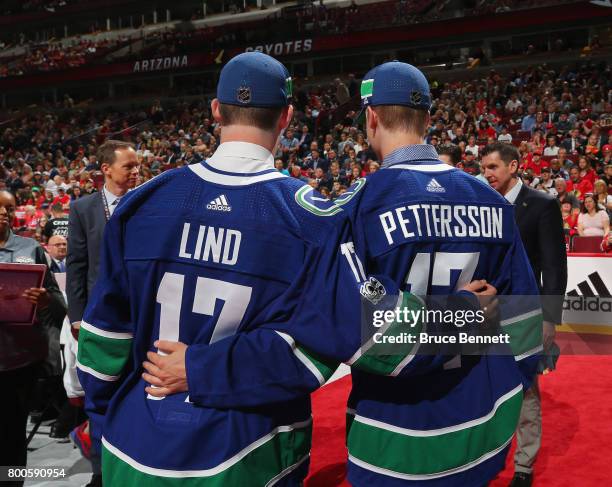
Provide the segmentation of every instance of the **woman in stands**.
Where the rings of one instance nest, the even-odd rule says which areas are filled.
[[[44,229],[48,221],[48,219],[47,215],[43,213],[43,215],[39,218],[37,226],[36,226],[34,239],[38,241],[39,242],[43,242],[44,240]]]
[[[542,135],[542,131],[538,129],[537,128],[534,132],[530,142],[531,142],[531,146],[533,147],[533,151],[540,150],[538,151],[543,151],[545,145],[545,141]]]
[[[594,196],[597,203],[599,209],[606,210],[612,214],[612,195],[608,194],[607,187],[605,181],[599,179],[594,182]]]
[[[599,210],[595,199],[592,194],[587,194],[584,199],[583,207],[583,211],[578,218],[578,232],[580,236],[598,236],[602,237],[609,235],[610,221],[607,212],[604,210]]]
[[[586,156],[580,156],[578,163],[578,167],[580,171],[580,176],[581,180],[586,180],[590,181],[593,186],[597,178],[596,172],[592,167],[590,161]]]

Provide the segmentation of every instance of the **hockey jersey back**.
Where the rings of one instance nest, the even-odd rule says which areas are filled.
[[[107,225],[99,280],[84,317],[79,344],[79,375],[86,391],[87,409],[96,431],[102,430],[104,482],[126,485],[153,479],[158,483],[188,477],[202,485],[294,485],[305,477],[308,467],[311,424],[309,393],[324,383],[334,371],[313,353],[348,359],[360,347],[358,302],[346,313],[340,307],[360,294],[352,291],[355,285],[348,221],[337,206],[314,196],[310,187],[263,165],[236,157],[232,164],[205,162],[165,173],[127,195]],[[183,342],[188,345],[186,362],[190,393],[176,394],[160,399],[146,394],[141,365],[157,339]],[[227,358],[253,352],[257,358],[238,368]],[[265,382],[266,370],[283,370],[283,380],[268,387]],[[345,273],[348,280],[345,286],[336,285]],[[342,264],[337,257],[341,250],[347,255]],[[200,406],[208,401],[218,407]],[[284,393],[292,387],[290,400]],[[301,351],[296,342],[309,350]]]
[[[440,162],[434,150],[427,146],[413,146],[405,150],[404,158],[398,157],[367,178],[362,185],[349,191],[356,194],[345,208],[354,220],[356,245],[365,251],[367,272],[387,274],[400,288],[421,295],[447,295],[476,279],[485,279],[496,287],[503,300],[501,308],[501,329],[511,336],[511,345],[493,346],[481,356],[467,355],[428,357],[416,356],[392,377],[381,378],[353,369],[353,385],[347,417],[349,460],[348,478],[353,485],[399,486],[408,483],[431,486],[476,486],[484,484],[502,468],[520,411],[523,386],[529,386],[541,348],[541,318],[537,287],[515,225],[513,207],[495,191],[472,176]]]

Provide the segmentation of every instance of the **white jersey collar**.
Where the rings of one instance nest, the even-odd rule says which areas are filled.
[[[264,147],[257,144],[237,141],[221,143],[213,155],[205,163],[215,169],[226,172],[244,174],[249,174],[258,173],[265,170],[274,169],[274,157],[272,153]]]

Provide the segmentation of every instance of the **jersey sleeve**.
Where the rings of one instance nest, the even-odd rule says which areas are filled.
[[[519,230],[515,226],[514,239],[502,263],[498,279],[492,283],[498,290],[500,306],[500,318],[501,332],[509,335],[510,348],[521,373],[525,390],[530,386],[536,373],[542,350],[542,336],[543,318],[539,290],[530,264],[520,237]]]
[[[310,250],[305,272],[297,278],[290,292],[281,297],[279,305],[286,306],[291,310],[282,322],[263,323],[246,332],[242,332],[210,345],[194,345],[187,348],[186,365],[190,399],[197,404],[212,407],[246,407],[294,399],[314,391],[332,375],[341,361],[361,370],[378,375],[397,375],[412,362],[413,370],[431,365],[431,359],[413,360],[414,345],[408,344],[387,350],[380,347],[373,335],[377,333],[379,337],[420,332],[423,323],[417,319],[411,328],[393,319],[378,328],[372,326],[374,313],[397,308],[418,311],[425,306],[419,298],[409,293],[400,293],[393,282],[383,276],[368,276],[353,244],[349,222],[324,245]]]
[[[100,263],[99,276],[84,314],[80,329],[77,361],[78,375],[85,393],[85,408],[90,419],[94,438],[98,440],[106,411],[110,400],[121,384],[127,372],[133,338],[133,327],[131,316],[127,276],[123,261],[122,226],[120,218],[112,218],[106,225]]]

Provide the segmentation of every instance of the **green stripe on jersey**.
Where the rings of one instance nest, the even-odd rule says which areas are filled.
[[[297,348],[312,364],[319,372],[326,382],[330,378],[339,366],[339,362],[325,358],[322,356],[316,353],[298,345]]]
[[[93,333],[82,327],[79,332],[78,361],[81,364],[92,369],[97,372],[110,376],[117,376],[121,374],[129,358],[133,339],[119,339],[106,337]]]
[[[442,475],[449,470],[458,469],[472,462],[484,461],[492,453],[504,446],[513,436],[519,417],[523,396],[520,386],[499,405],[491,417],[485,417],[483,422],[475,421],[476,425],[438,434],[434,431],[412,432],[408,430],[394,431],[363,422],[358,415],[350,425],[347,444],[350,456],[376,467],[407,475]]]
[[[419,345],[407,343],[389,345],[394,342],[380,343],[374,342],[372,337],[371,341],[362,347],[362,354],[355,362],[348,364],[362,371],[379,375],[389,375],[393,373],[403,361],[416,351]],[[408,326],[402,322],[393,322],[386,329],[380,328],[382,335],[379,340],[389,340],[389,337],[399,337],[404,333],[416,336],[423,330],[423,322],[421,313],[421,320],[416,323],[414,327]],[[414,311],[425,310],[423,303],[418,297],[407,292],[403,292],[401,308]],[[388,354],[389,346],[397,350],[401,349],[401,353],[395,354]]]
[[[309,456],[311,443],[312,421],[308,427],[278,433],[269,440],[220,472],[217,468],[211,469],[211,475],[206,475],[206,471],[189,473],[181,471],[153,469],[120,458],[103,445],[102,455],[103,485],[116,486],[197,487],[263,486],[276,477],[281,477],[303,464]]]
[[[519,356],[537,348],[542,345],[542,339],[543,317],[541,311],[531,316],[527,315],[525,318],[512,322],[505,322],[501,328],[502,333],[508,333],[510,340],[510,347],[514,356]]]

